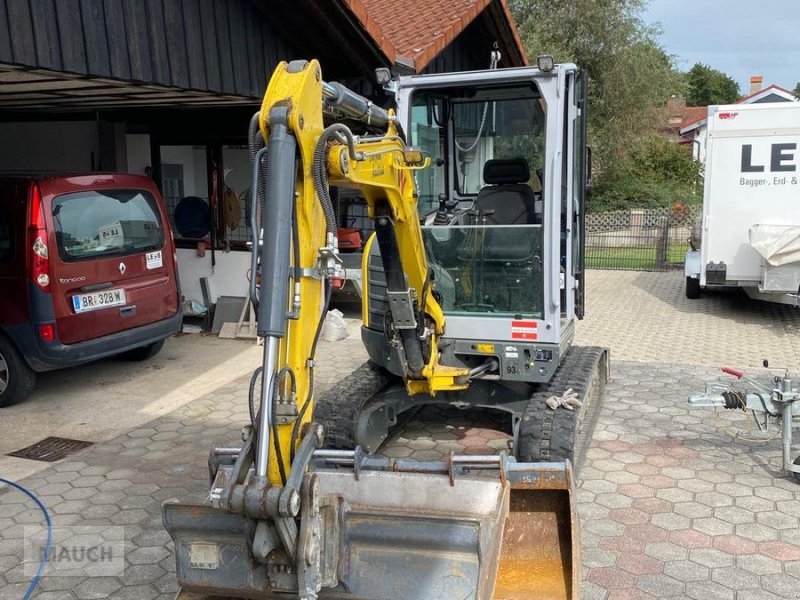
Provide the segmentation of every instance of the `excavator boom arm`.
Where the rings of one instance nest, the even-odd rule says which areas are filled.
[[[392,113],[376,107],[342,86],[323,82],[318,62],[281,63],[271,79],[258,118],[258,127],[267,149],[267,161],[265,182],[266,202],[262,220],[261,289],[271,291],[259,300],[259,334],[265,336],[270,358],[263,374],[261,429],[274,437],[274,453],[266,442],[258,446],[256,471],[277,484],[281,482],[280,471],[288,472],[291,456],[300,438],[298,431],[313,415],[314,350],[324,312],[322,299],[331,292],[326,282],[338,276],[339,264],[336,243],[336,218],[328,191],[329,185],[358,187],[366,199],[381,249],[388,289],[392,319],[386,334],[394,338],[400,359],[406,366],[406,386],[410,394],[464,389],[469,382],[467,369],[440,365],[437,343],[445,328],[444,314],[434,295],[417,212],[417,197],[413,171],[427,166],[429,159],[407,148],[397,130]],[[341,122],[325,129],[323,113],[334,112],[386,127],[382,135],[357,137]],[[300,405],[291,407],[292,394]]]

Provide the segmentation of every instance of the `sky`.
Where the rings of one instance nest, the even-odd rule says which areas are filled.
[[[684,72],[697,62],[702,62],[731,76],[738,83],[742,94],[749,94],[751,75],[764,76],[764,87],[773,84],[792,90],[800,80],[800,0],[650,0],[650,5],[643,13],[643,20],[649,24],[660,23],[663,32],[660,41],[667,52],[676,56],[676,66]]]

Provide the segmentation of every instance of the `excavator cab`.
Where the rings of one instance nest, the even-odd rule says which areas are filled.
[[[436,394],[411,394],[401,382],[406,366],[391,333],[396,321],[389,298],[392,292],[383,271],[383,247],[374,237],[367,242],[363,259],[363,340],[372,364],[394,376],[396,382],[373,389],[352,420],[351,433],[338,435],[350,448],[357,444],[372,452],[384,442],[402,413],[432,403],[506,412],[515,456],[519,461],[568,460],[579,465],[583,450],[581,434],[590,404],[607,375],[608,355],[606,349],[573,347],[576,321],[584,315],[584,211],[589,169],[586,139],[587,77],[573,64],[563,64],[544,69],[533,67],[399,77],[387,85],[395,94],[398,118],[411,145],[430,157],[430,167],[414,173],[418,191],[417,210],[430,272],[430,285],[446,317],[446,329],[438,341],[442,364],[470,370],[473,386]],[[580,410],[550,414],[544,400],[551,395],[562,396],[571,387],[582,399]],[[325,426],[331,397],[341,402],[344,390],[334,389],[316,404],[320,422]]]
[[[399,119],[408,132],[409,143],[431,156],[431,167],[416,174],[419,193],[418,208],[430,261],[448,320],[446,338],[460,347],[459,340],[495,342],[494,365],[486,374],[532,383],[549,381],[573,340],[575,319],[583,316],[583,215],[587,174],[585,77],[569,63],[545,72],[534,67],[403,77],[394,82]],[[471,349],[457,348],[447,360],[475,366],[489,357]],[[521,346],[540,355],[525,362],[505,353],[503,346],[517,343],[517,354],[525,354]],[[392,370],[391,362],[373,350],[377,344],[367,343],[372,360]],[[382,327],[367,310],[365,338]],[[365,299],[373,292],[372,305],[379,301],[368,277]],[[367,265],[375,263],[379,248],[371,244],[372,258]]]
[[[265,338],[263,363],[253,380],[257,396],[240,446],[213,446],[209,459],[210,487],[206,504],[165,503],[162,520],[174,541],[181,598],[209,597],[392,600],[575,600],[579,597],[580,551],[571,456],[550,455],[546,440],[564,438],[563,410],[548,416],[532,410],[554,391],[541,385],[585,384],[579,395],[588,398],[596,390],[602,351],[565,360],[575,313],[582,300],[579,230],[582,210],[584,144],[578,73],[573,65],[558,65],[546,72],[532,68],[404,78],[394,82],[399,112],[383,110],[339,84],[324,82],[318,62],[297,61],[277,67],[250,131],[253,177],[252,230],[262,234],[253,244],[251,298],[258,311],[258,333]],[[365,248],[364,272],[369,272],[362,337],[373,361],[344,379],[333,395],[313,393],[317,343],[335,281],[342,275],[330,186],[357,187],[365,197],[376,232]],[[529,444],[525,453],[449,457],[429,462],[387,458],[375,453],[399,412],[419,403],[442,402],[462,406],[467,405],[506,409],[514,415],[515,446]],[[345,123],[358,120],[368,132],[357,136]],[[543,187],[531,179],[543,168]]]

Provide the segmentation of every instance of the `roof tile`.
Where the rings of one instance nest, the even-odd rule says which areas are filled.
[[[485,9],[494,2],[499,3],[511,28],[515,42],[525,60],[527,59],[506,0],[439,0],[432,2],[428,0],[404,0],[400,10],[397,0],[342,0],[384,52],[391,61],[399,55],[413,60],[417,71],[421,71],[465,29]]]
[[[680,125],[680,129],[683,129],[693,124],[706,118],[707,116],[707,106],[700,106],[698,107],[687,107],[684,117]]]

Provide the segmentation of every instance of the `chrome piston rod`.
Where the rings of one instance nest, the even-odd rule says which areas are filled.
[[[266,347],[263,355],[261,397],[260,401],[261,411],[261,416],[259,424],[257,452],[256,459],[256,475],[263,477],[267,475],[271,426],[273,417],[271,413],[272,405],[271,399],[273,390],[275,375],[274,371],[277,359],[278,338],[269,335],[265,341]]]
[[[392,119],[386,110],[373,104],[371,101],[336,82],[328,83],[323,81],[322,86],[324,105],[327,110],[337,111],[342,115],[360,121],[377,128],[385,128]]]

